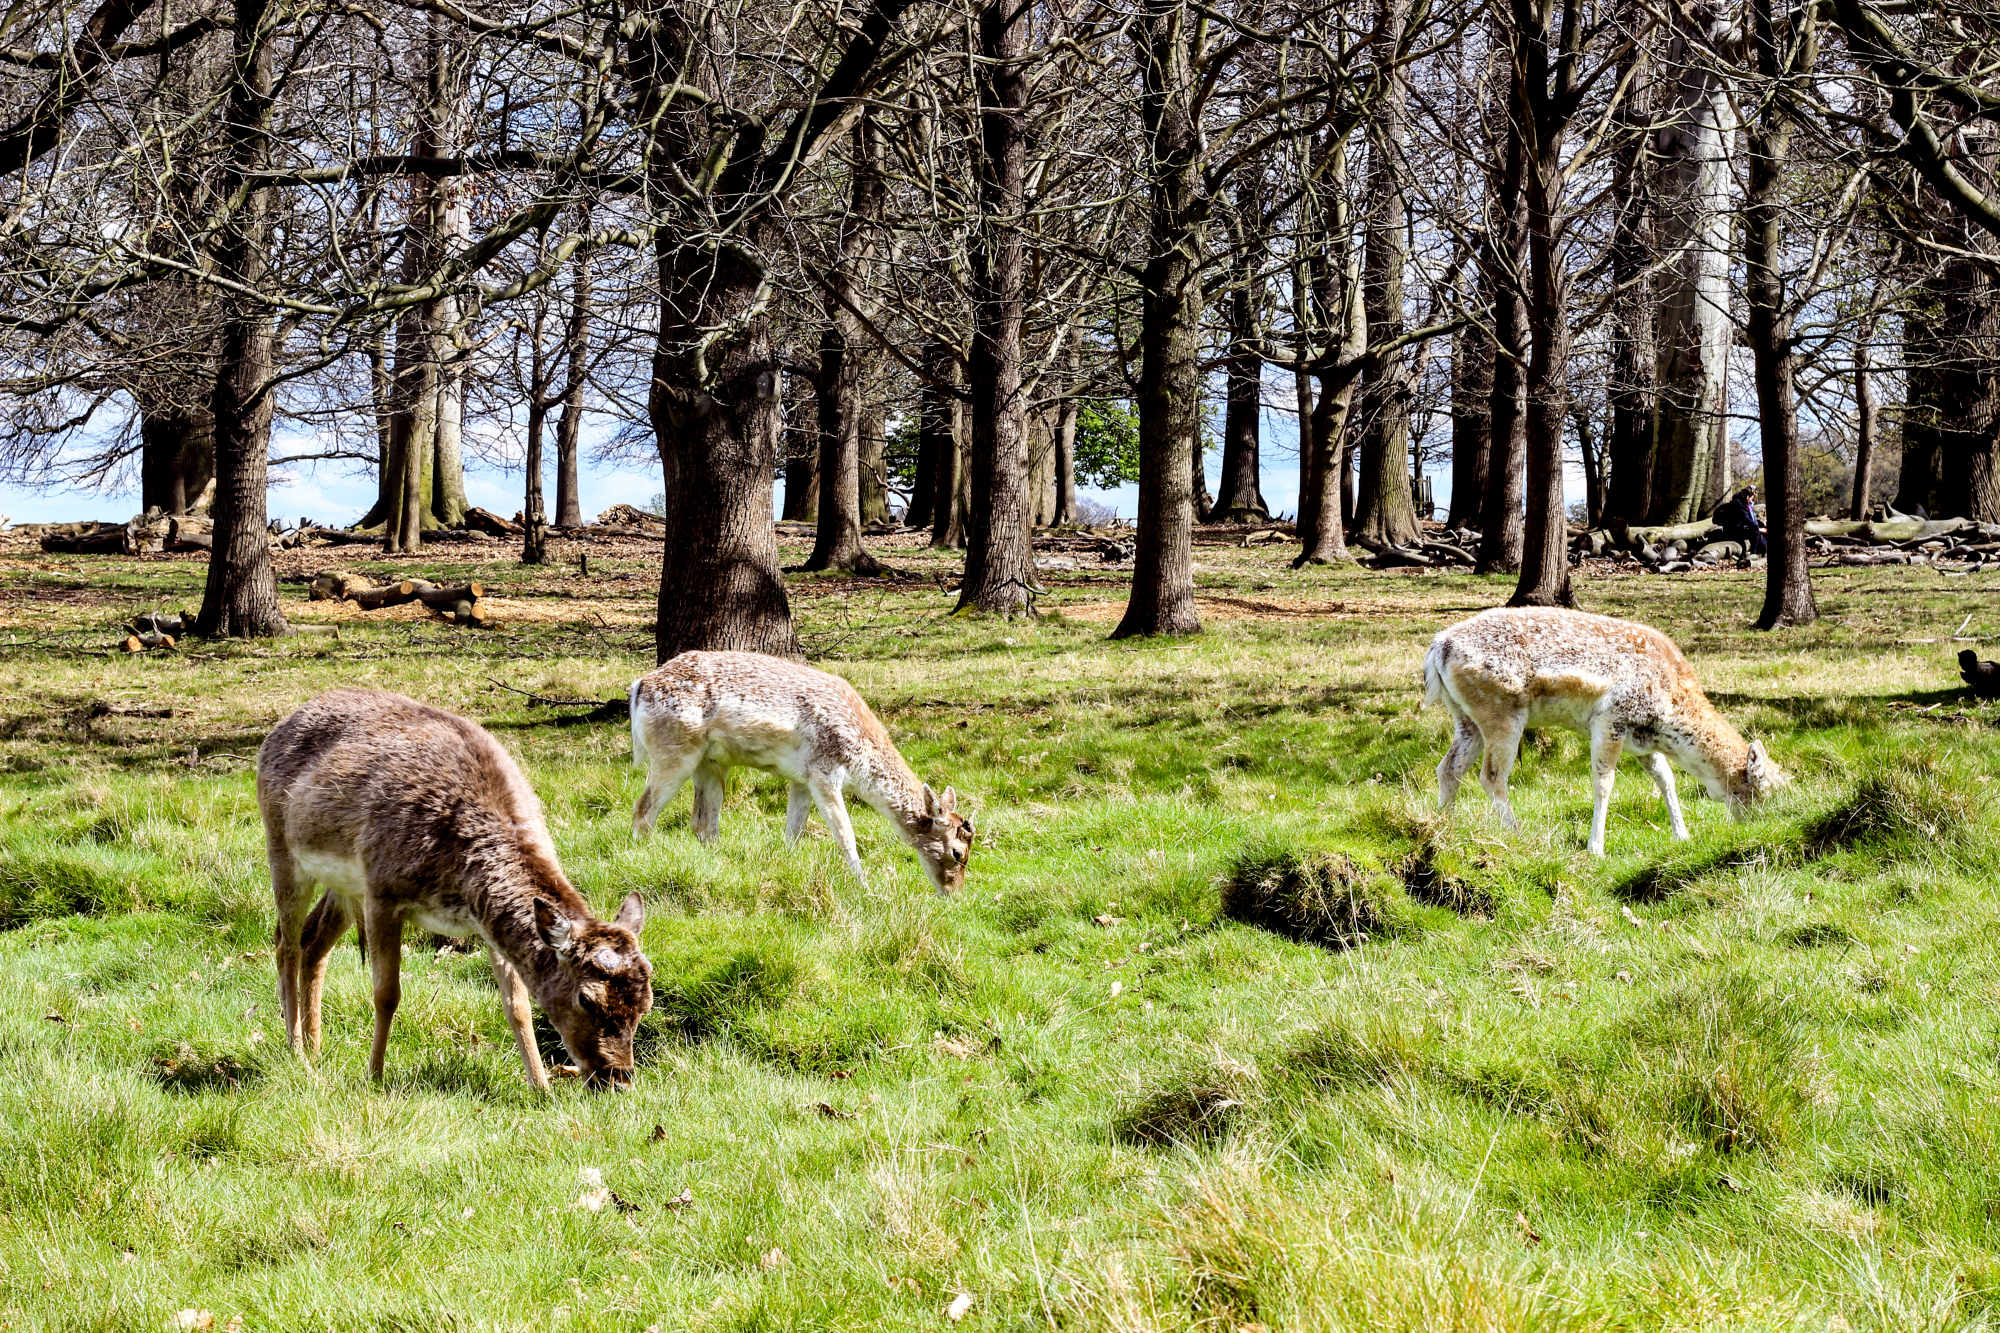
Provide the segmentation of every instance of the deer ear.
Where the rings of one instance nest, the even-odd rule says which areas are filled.
[[[941,807],[938,794],[926,783],[923,788],[926,815],[934,819],[939,816]]]
[[[537,934],[543,943],[559,954],[566,953],[571,943],[572,929],[569,919],[545,898],[537,897],[532,901]]]
[[[635,890],[627,895],[612,923],[637,935],[643,927],[645,916],[644,904],[640,894]]]
[[[956,812],[957,795],[953,787],[947,786],[941,798],[942,809],[944,813],[949,814]]]
[[[1752,740],[1749,744],[1746,762],[1746,771],[1753,780],[1763,776],[1769,761],[1767,754],[1761,742]]]

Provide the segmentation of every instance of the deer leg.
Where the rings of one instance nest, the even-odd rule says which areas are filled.
[[[635,834],[643,834],[652,829],[661,809],[674,799],[680,789],[695,772],[703,753],[699,744],[675,748],[657,747],[652,749],[647,781],[634,809],[633,822]]]
[[[1667,806],[1673,838],[1684,841],[1690,837],[1678,798],[1676,784],[1670,759],[1664,754],[1655,752],[1649,756],[1649,768]]]
[[[1476,758],[1480,755],[1484,742],[1478,727],[1469,716],[1455,715],[1456,728],[1453,742],[1437,770],[1440,809],[1448,810],[1454,804],[1461,782]]]
[[[1591,856],[1603,857],[1609,802],[1613,793],[1617,767],[1622,747],[1622,737],[1615,731],[1607,729],[1592,735],[1591,757],[1594,793],[1593,813],[1587,849]]]
[[[840,785],[832,782],[819,782],[811,785],[811,794],[821,816],[843,853],[851,871],[857,880],[865,884],[866,875],[856,847],[853,829]]]
[[[300,984],[303,1004],[302,1035],[307,1051],[316,1056],[321,1049],[323,993],[329,955],[350,923],[346,903],[329,889],[322,897],[305,922]]]
[[[371,897],[365,906],[373,985],[375,1024],[369,1063],[369,1077],[378,1084],[382,1079],[387,1042],[393,1018],[400,1001],[400,965],[403,922],[399,912]]]
[[[692,828],[697,838],[706,843],[714,842],[719,834],[719,823],[725,791],[726,768],[712,762],[702,762],[695,769],[693,775],[694,792],[691,819]]]
[[[788,845],[795,845],[802,835],[813,804],[812,796],[806,784],[799,782],[789,783],[787,817],[785,829],[785,838]]]
[[[1526,716],[1524,712],[1481,728],[1485,741],[1481,781],[1494,808],[1509,828],[1519,828],[1519,822],[1511,806],[1508,793],[1508,781],[1526,723]]]
[[[281,1014],[289,1047],[296,1053],[304,1053],[300,1006],[301,940],[310,905],[311,882],[298,875],[288,848],[274,837],[267,847],[277,919],[274,935],[274,948]]]
[[[525,982],[513,966],[489,947],[489,958],[499,990],[503,1009],[515,1038],[530,1083],[540,1091],[547,1092],[550,1088],[550,1080],[540,1056],[533,1029],[531,999]]]

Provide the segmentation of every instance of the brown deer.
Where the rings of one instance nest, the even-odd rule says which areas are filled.
[[[1751,804],[1788,780],[1759,742],[1747,742],[1710,704],[1677,646],[1659,631],[1642,624],[1560,608],[1495,608],[1446,629],[1435,637],[1424,661],[1425,703],[1442,703],[1455,720],[1455,740],[1437,770],[1442,808],[1451,807],[1463,776],[1484,749],[1481,783],[1508,826],[1518,826],[1508,796],[1508,780],[1523,732],[1528,726],[1561,725],[1590,737],[1595,801],[1587,851],[1603,856],[1607,811],[1622,748],[1644,755],[1668,809],[1673,837],[1688,838],[1669,762],[1690,773],[1740,820]]]
[[[726,771],[738,765],[778,773],[790,781],[786,840],[795,844],[815,804],[857,880],[866,880],[843,797],[851,791],[881,813],[913,849],[939,893],[952,893],[962,887],[975,829],[971,819],[958,814],[952,787],[940,795],[916,777],[877,718],[846,680],[786,659],[746,652],[688,652],[636,680],[629,691],[634,761],[649,772],[634,812],[635,832],[650,830],[660,810],[691,778],[694,785],[692,825],[697,838],[712,842],[718,832]]]
[[[350,923],[361,926],[372,973],[376,1019],[368,1073],[380,1081],[388,1035],[400,996],[401,939],[406,922],[442,934],[483,939],[529,1081],[540,1090],[550,1086],[533,1034],[530,995],[548,1013],[588,1085],[621,1088],[631,1082],[635,1025],[651,1006],[651,966],[639,947],[644,905],[633,892],[610,922],[597,919],[559,867],[539,803],[512,759],[491,735],[472,722],[393,693],[344,688],[317,697],[280,721],[259,749],[257,783],[277,912],[276,951],[281,1006],[291,1049],[317,1055],[327,955]],[[326,891],[316,907],[310,891],[317,885]]]

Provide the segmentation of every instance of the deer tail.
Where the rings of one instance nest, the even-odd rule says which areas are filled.
[[[1448,653],[1448,645],[1441,636],[1434,641],[1426,655],[1423,665],[1424,685],[1424,705],[1429,708],[1445,703],[1443,673]]]
[[[644,738],[643,720],[639,702],[640,687],[643,677],[634,680],[628,694],[628,709],[632,739],[634,766],[645,768],[648,762],[647,751]]]

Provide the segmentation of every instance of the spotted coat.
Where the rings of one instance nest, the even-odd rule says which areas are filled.
[[[1522,733],[1529,726],[1565,726],[1590,737],[1595,799],[1588,850],[1602,856],[1608,805],[1621,749],[1644,755],[1665,801],[1675,837],[1688,837],[1669,764],[1678,765],[1741,819],[1753,802],[1786,779],[1758,742],[1748,742],[1710,705],[1679,648],[1658,630],[1634,622],[1558,608],[1502,608],[1485,611],[1437,634],[1424,660],[1425,702],[1444,705],[1456,722],[1453,744],[1438,768],[1440,805],[1449,808],[1472,761],[1484,751],[1481,782],[1505,820],[1516,823],[1506,789]]]

